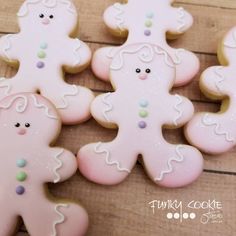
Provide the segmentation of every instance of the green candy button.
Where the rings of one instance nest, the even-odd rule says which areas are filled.
[[[27,174],[24,172],[20,172],[16,175],[16,179],[21,182],[25,181],[27,177]]]
[[[147,27],[151,27],[152,25],[152,21],[151,20],[147,20],[145,23],[146,28]]]
[[[46,53],[43,51],[39,51],[38,53],[38,57],[41,59],[45,58],[46,57]]]
[[[148,112],[146,110],[142,110],[139,112],[139,116],[143,118],[147,117],[148,116]]]

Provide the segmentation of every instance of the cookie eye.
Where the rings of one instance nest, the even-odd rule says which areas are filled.
[[[148,67],[148,69],[146,69],[146,73],[149,73],[147,74],[151,73],[151,71]]]
[[[136,71],[136,73],[141,73],[141,69],[137,68]]]
[[[20,127],[20,123],[16,123],[15,126],[15,127],[19,128],[17,127]]]
[[[52,19],[55,17],[52,15],[50,15],[49,18]]]
[[[29,128],[30,126],[29,122],[28,124],[27,122],[25,125],[26,128]]]
[[[39,16],[40,18],[44,18],[44,14],[40,14]]]

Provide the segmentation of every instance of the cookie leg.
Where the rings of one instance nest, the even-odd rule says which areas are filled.
[[[113,58],[116,54],[120,47],[107,47],[99,49],[95,52],[95,53],[92,60],[92,69],[95,75],[99,78],[105,81],[109,81],[110,67],[111,62]]]
[[[190,82],[198,72],[200,67],[199,59],[196,56],[196,55],[191,52],[184,49],[176,49],[170,48],[168,45],[168,51],[169,53],[176,65],[176,78],[174,86],[176,87],[181,86],[182,86]]]
[[[18,222],[18,219],[16,215],[15,214],[11,214],[8,210],[7,212],[1,211],[2,212],[2,216],[0,218],[0,235],[3,236],[13,235],[16,231]],[[0,209],[4,209],[4,206],[3,208]]]
[[[221,114],[203,113],[197,113],[193,118],[187,125],[185,129],[185,135],[188,141],[202,151],[207,153],[214,154],[220,154],[225,152],[231,149],[236,143],[236,137],[235,135],[236,131],[234,123],[234,120],[230,121],[225,119],[225,114],[219,115]]]
[[[70,85],[62,81],[57,81],[59,82],[52,87],[48,87],[41,89],[41,94],[46,97],[53,102],[57,109],[62,119],[62,123],[71,125],[83,122],[89,119],[91,115],[90,114],[90,107],[91,103],[94,98],[93,93],[88,89],[84,87],[74,85]]]
[[[73,203],[56,203],[50,202],[45,199],[35,205],[35,209],[31,206],[32,210],[30,214],[25,214],[23,217],[24,222],[28,231],[30,235],[39,236],[51,236],[55,235],[60,236],[82,236],[86,233],[88,226],[88,216],[85,210],[80,206]],[[32,216],[32,211],[34,213]]]
[[[127,145],[128,142],[120,138],[116,138],[113,142],[107,143],[102,143],[90,144],[83,147],[78,153],[78,163],[80,172],[87,178],[92,181],[96,183],[107,185],[113,185],[117,184],[121,182],[128,176],[136,162],[137,158],[137,154],[130,149]]]
[[[155,183],[162,186],[174,188],[175,187],[181,187],[189,184],[195,180],[199,177],[203,170],[203,159],[201,153],[196,149],[190,146],[184,145],[176,145],[170,144],[166,142],[162,142],[161,145],[155,146],[145,151],[143,157],[144,164],[148,174]]]

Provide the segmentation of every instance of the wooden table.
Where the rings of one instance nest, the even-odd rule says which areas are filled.
[[[90,227],[87,235],[96,236],[118,236],[122,235],[129,236],[133,235],[138,236],[170,235],[183,236],[197,235],[232,236],[236,234],[236,148],[219,157],[211,157],[204,154],[205,160],[204,172],[197,182],[185,188],[175,189],[164,189],[153,184],[145,174],[141,165],[137,164],[129,178],[119,186],[105,187],[94,184],[86,180],[78,173],[70,181],[50,187],[52,193],[58,196],[79,200],[88,211],[90,218]],[[171,42],[172,46],[185,48],[194,51],[201,61],[201,72],[207,67],[218,64],[216,56],[217,44],[227,30],[236,24],[236,0],[178,0],[175,5],[184,7],[194,16],[195,22],[193,28],[179,39]],[[76,5],[80,11],[80,38],[88,43],[93,50],[106,45],[114,45],[121,44],[122,40],[115,38],[110,35],[102,21],[102,13],[107,6],[115,2],[115,0],[76,0]],[[115,138],[116,132],[103,128],[92,119],[83,125],[71,127],[64,127],[57,144],[69,149],[75,153],[81,147],[89,142],[106,141]],[[6,0],[0,0],[0,32],[4,34],[18,31],[16,13],[23,1]],[[215,111],[219,110],[219,105],[208,100],[200,93],[198,85],[200,72],[190,85],[173,91],[190,98],[193,102],[197,111]],[[167,219],[167,213],[174,210],[161,210],[156,208],[154,215],[149,202],[155,200],[165,201],[170,200],[182,201],[184,213],[196,212],[196,219],[192,220]],[[185,205],[193,200],[202,202],[215,200],[223,205],[219,216],[223,216],[222,223],[218,217],[216,224],[211,222],[207,224],[201,223],[201,216],[209,210],[188,209]],[[79,75],[68,76],[69,82],[87,86],[97,93],[111,91],[111,86],[96,79],[89,68]],[[166,138],[171,142],[186,142],[183,137],[181,129],[174,131],[165,131]],[[1,61],[0,66],[0,76],[11,77],[17,72]],[[26,235],[23,231],[21,235]]]

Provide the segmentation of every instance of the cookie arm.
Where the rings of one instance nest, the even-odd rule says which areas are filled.
[[[55,183],[61,182],[69,178],[73,175],[74,175],[77,169],[77,164],[76,159],[74,154],[62,148],[53,148],[51,153],[50,158],[53,158],[53,162],[52,160],[50,168],[51,169],[53,178],[51,181]]]
[[[65,53],[63,57],[64,62],[63,63],[65,66],[66,71],[72,73],[77,73],[85,69],[89,64],[91,60],[92,56],[92,54],[90,48],[83,42],[77,38],[75,39],[70,39],[67,41],[65,41],[65,45],[68,45],[67,47],[65,46]]]
[[[167,112],[166,113],[166,120],[165,124],[166,126],[175,127],[177,128],[182,126],[189,121],[192,117],[194,113],[194,108],[192,103],[191,102],[191,101],[184,97],[179,95],[172,95],[167,104],[169,104],[168,106],[169,108]]]
[[[18,41],[19,39],[17,34],[9,34],[2,37],[1,36],[0,43],[0,57],[7,62],[12,63],[17,63],[17,61],[19,54],[19,49],[17,49],[16,44],[15,46],[17,40]]]
[[[114,35],[124,37],[122,36],[126,37],[127,36],[126,17],[126,8],[127,8],[126,4],[116,3],[115,4],[107,8],[103,16],[104,21],[107,26],[111,31]]]
[[[105,127],[110,128],[114,128],[116,127],[115,122],[116,124],[116,120],[114,114],[114,108],[115,104],[114,99],[114,93],[107,93],[97,96],[96,98],[93,102],[91,106],[91,111],[92,115],[99,123]]]
[[[168,32],[172,33],[173,34],[181,34],[188,30],[192,25],[193,23],[193,19],[191,15],[181,7],[177,8],[171,7],[168,15],[170,16],[170,20],[168,20],[169,23],[168,28]]]
[[[231,86],[227,83],[229,83],[229,79],[228,81],[226,75],[225,67],[221,66],[213,66],[215,67],[211,67],[205,70],[201,76],[200,81],[200,87],[202,91],[206,96],[211,98],[213,99],[217,98],[221,98],[225,95],[227,94],[227,88],[229,88],[229,90]]]

